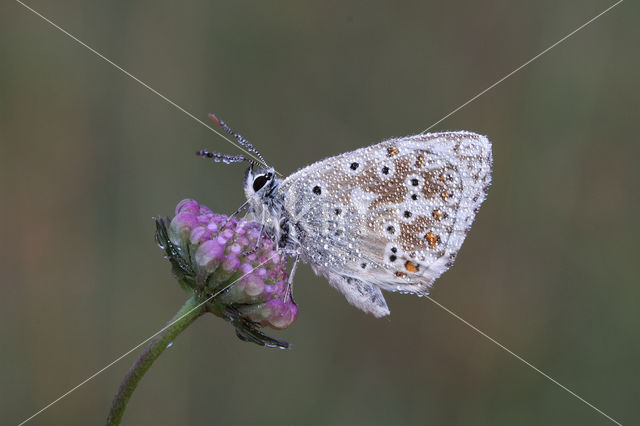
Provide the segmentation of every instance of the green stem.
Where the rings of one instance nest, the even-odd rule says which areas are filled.
[[[185,329],[201,315],[205,312],[205,305],[200,305],[200,299],[193,294],[185,303],[168,324],[168,326],[160,333],[154,337],[129,370],[120,386],[112,404],[107,420],[107,426],[119,425],[121,421],[128,402],[139,382],[153,363],[174,339]]]

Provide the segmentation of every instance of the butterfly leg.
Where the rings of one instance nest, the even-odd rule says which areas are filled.
[[[255,253],[258,249],[260,245],[265,226],[265,211],[263,208],[262,214],[260,231],[255,245],[252,249],[249,250],[244,252],[243,255],[249,255]]]
[[[245,208],[249,205],[249,200],[247,200],[235,211],[231,214],[223,224],[221,228],[222,229],[224,228],[231,219],[237,215]]]
[[[293,265],[289,275],[287,286],[284,298],[285,303],[289,301],[289,299],[293,300],[293,281],[295,273],[296,272],[299,260],[300,255],[296,253]]]

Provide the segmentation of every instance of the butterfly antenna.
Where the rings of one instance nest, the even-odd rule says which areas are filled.
[[[238,143],[244,147],[250,152],[255,154],[259,159],[264,166],[267,167],[267,165],[259,151],[248,141],[243,137],[232,130],[228,125],[213,114],[209,113],[208,115],[210,119],[220,126],[223,130],[234,137]]]
[[[214,152],[212,152],[205,150],[199,150],[195,154],[202,157],[211,159],[216,162],[221,162],[227,164],[241,162],[245,161],[250,163],[254,163],[253,160],[241,155],[231,155]]]

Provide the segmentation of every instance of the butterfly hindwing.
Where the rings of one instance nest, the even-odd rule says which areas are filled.
[[[317,273],[324,276],[330,285],[343,294],[349,303],[365,312],[369,313],[378,318],[388,315],[390,312],[380,288],[374,284],[354,278],[340,275],[331,271],[320,268]]]

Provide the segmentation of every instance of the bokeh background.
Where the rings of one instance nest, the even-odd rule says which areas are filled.
[[[237,154],[235,148],[15,2],[0,5],[0,277],[0,424],[18,423],[159,329],[186,299],[153,239],[153,215],[171,215],[177,201],[190,196],[220,212],[230,213],[242,203],[242,167],[217,165],[195,158],[193,151],[203,148]],[[638,3],[627,1],[442,123],[434,130],[468,129],[488,135],[494,144],[494,184],[453,269],[438,280],[433,297],[625,425],[640,423],[639,254],[638,70]],[[505,0],[384,2],[140,1],[117,2],[32,0],[27,3],[200,118],[215,112],[260,148],[267,160],[286,175],[316,160],[396,136],[416,134],[611,4],[604,0],[514,2]],[[300,317],[293,327],[276,335],[294,343],[290,351],[270,350],[236,340],[231,326],[208,315],[183,333],[144,378],[125,415],[125,424],[188,425],[206,424],[317,425],[592,425],[612,423],[429,301],[409,296],[389,295],[390,320],[377,320],[354,309],[305,265],[295,278]],[[32,424],[103,424],[113,395],[137,352],[113,366],[33,420]]]

